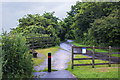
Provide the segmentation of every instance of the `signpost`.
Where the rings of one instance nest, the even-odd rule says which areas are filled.
[[[85,54],[86,52],[86,48],[82,48],[82,53]]]

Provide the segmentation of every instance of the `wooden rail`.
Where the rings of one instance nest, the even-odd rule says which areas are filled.
[[[51,46],[54,44],[50,41],[54,41],[53,40],[52,38],[54,37],[34,37],[30,38],[26,38],[27,42],[26,45],[27,43],[30,47],[30,49],[39,48],[41,48],[43,44],[44,45]],[[56,45],[55,41],[54,42]]]
[[[111,66],[111,64],[118,64],[114,62],[115,63],[111,62],[111,54],[115,54],[113,53],[111,53],[111,49],[120,49],[120,48],[112,48],[111,46],[107,47],[93,47],[95,46],[91,47],[82,47],[72,46],[72,62],[71,67],[73,70],[74,66],[85,66],[92,65],[92,69],[93,67],[94,69],[95,65],[104,65],[108,64],[110,68]],[[89,51],[85,50],[87,51],[86,54],[88,54],[92,53],[92,58],[74,58],[74,55],[82,54],[85,55],[81,52],[82,48],[91,49],[93,49],[93,51]],[[74,60],[92,60],[92,64],[74,64]],[[107,63],[95,63],[95,59],[108,59],[110,61]],[[107,52],[95,52],[95,49],[109,49],[109,51]],[[100,55],[104,54],[104,55],[108,54],[108,57],[98,57],[96,58],[95,55],[97,54],[102,54]],[[74,50],[75,48],[81,50],[78,52],[74,52]],[[119,53],[114,53],[117,54]]]

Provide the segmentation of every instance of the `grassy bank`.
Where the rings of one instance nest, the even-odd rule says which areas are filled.
[[[92,66],[74,66],[74,69],[71,69],[71,62],[66,70],[68,70],[78,78],[118,78],[118,70],[119,68],[120,70],[120,66],[118,69],[118,65],[119,64],[112,64],[111,67],[108,67],[108,65],[96,65],[95,68],[92,68]],[[92,60],[78,60],[73,62],[75,63],[73,64],[87,64],[92,63]],[[103,63],[108,61],[99,60],[95,60],[95,63]],[[88,58],[88,57],[81,55],[77,55],[76,58]]]
[[[76,46],[83,47],[90,47],[90,45],[83,45],[79,43],[74,42],[70,42]],[[95,49],[95,52],[108,52],[110,50],[106,49]],[[111,56],[120,57],[120,54],[111,54]],[[120,51],[113,49],[112,48],[111,52],[120,52]],[[86,49],[91,51],[93,50],[91,49]],[[92,47],[92,46],[91,45],[91,47]]]
[[[52,47],[43,49],[35,49],[35,50],[37,53],[42,55],[42,59],[41,57],[33,58],[32,58],[34,65],[34,66],[38,66],[39,65],[43,62],[44,62],[45,58],[47,58],[49,52],[51,52],[51,55],[56,52],[59,48],[59,46],[54,46],[56,47]]]
[[[74,69],[71,69],[71,62],[69,62],[69,65],[67,69],[65,70],[68,70],[78,78],[118,78],[119,77],[118,74],[118,69],[120,69],[120,64],[112,64],[111,67],[108,67],[108,65],[95,65],[95,68],[92,68],[92,64],[91,66],[74,66]],[[74,64],[91,64],[92,62],[92,60],[74,60]],[[82,45],[78,43],[74,42],[71,43],[75,45],[76,46],[87,47],[90,45]],[[109,61],[105,61],[96,59],[95,62],[96,63],[106,63]],[[94,50],[97,52],[109,52],[107,50],[97,49]],[[89,57],[81,55],[77,55],[77,56],[74,57],[76,58],[89,58]],[[92,49],[88,49],[91,50],[92,52]]]

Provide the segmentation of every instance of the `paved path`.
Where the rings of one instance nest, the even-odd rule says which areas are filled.
[[[74,78],[74,80],[76,80],[75,76],[70,73],[69,71],[65,70],[57,70],[59,71],[47,72],[34,72],[34,75],[37,75],[37,77],[44,78]]]
[[[62,49],[60,49],[53,54],[51,58],[52,64],[52,69],[55,69],[59,71],[45,72],[33,72],[33,75],[41,78],[74,78],[74,80],[77,78],[69,72],[70,71],[64,70],[68,67],[68,63],[71,59],[71,51],[70,53],[71,49],[71,44],[70,46],[69,42],[64,42],[66,43],[61,43],[60,46]],[[47,66],[48,62],[48,58],[47,60],[46,58],[42,65],[36,66],[33,68],[38,71],[40,70],[43,70],[49,66]]]

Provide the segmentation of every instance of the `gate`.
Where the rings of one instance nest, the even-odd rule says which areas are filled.
[[[74,66],[88,66],[88,65],[92,65],[92,68],[94,68],[95,65],[105,65],[108,64],[110,68],[111,67],[111,64],[117,64],[118,62],[117,63],[116,62],[113,63],[113,62],[111,62],[111,54],[120,54],[120,53],[116,52],[111,53],[111,49],[120,49],[120,48],[112,48],[110,45],[109,47],[94,47],[94,46],[93,47],[77,47],[77,46],[72,46],[72,64],[71,64],[71,69],[73,69],[74,68]],[[74,64],[74,60],[92,60],[92,64]],[[80,54],[82,55],[82,54],[84,55],[85,54],[85,55],[88,55],[91,54],[92,57],[91,58],[74,58],[74,55],[80,55]],[[97,63],[95,64],[95,59],[106,59],[106,60],[108,59],[109,62],[108,63]],[[107,52],[95,52],[95,49],[109,49],[108,53]],[[107,56],[102,56],[102,57],[95,57],[96,54],[100,54],[100,55],[102,54]],[[82,52],[82,49],[86,49],[86,53],[84,53]],[[92,51],[88,50],[87,49],[92,49]],[[79,51],[76,51],[78,49]],[[106,58],[107,58],[107,59]]]

